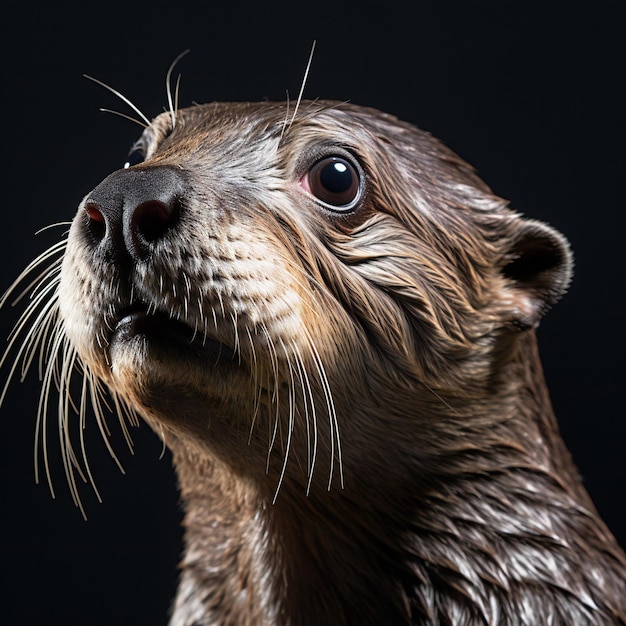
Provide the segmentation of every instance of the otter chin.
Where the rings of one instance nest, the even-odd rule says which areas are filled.
[[[546,224],[523,217],[490,191],[469,165],[427,133],[380,111],[351,104],[317,100],[298,103],[215,103],[168,111],[151,121],[129,154],[127,167],[112,173],[83,198],[66,239],[30,268],[48,263],[20,327],[28,330],[18,356],[29,363],[39,344],[44,359],[44,395],[53,381],[68,395],[73,371],[83,378],[80,420],[90,398],[102,423],[99,401],[105,387],[120,415],[143,417],[172,451],[185,512],[185,549],[171,626],[228,625],[469,624],[626,624],[626,557],[595,510],[560,436],[542,373],[534,332],[541,318],[566,291],[572,276],[572,256],[565,237]],[[63,425],[69,418],[70,401],[61,404]]]

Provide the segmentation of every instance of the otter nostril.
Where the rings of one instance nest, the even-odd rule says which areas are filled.
[[[173,201],[166,203],[156,200],[152,200],[139,204],[132,213],[130,221],[130,229],[134,236],[138,236],[147,242],[155,241],[162,237],[173,224],[177,216],[177,202]]]
[[[159,254],[157,242],[175,228],[184,210],[184,199],[187,188],[186,182],[179,170],[167,166],[139,169],[131,168],[117,171],[110,175],[90,193],[83,205],[81,225],[85,233],[98,248],[98,252],[117,263],[132,262],[145,259],[152,254]]]
[[[103,239],[106,233],[106,223],[105,218],[98,204],[89,201],[84,208],[89,219],[88,223],[88,227],[91,233],[96,240],[99,241]]]

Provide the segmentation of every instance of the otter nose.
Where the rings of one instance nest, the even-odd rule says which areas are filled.
[[[177,222],[180,212],[180,201],[185,187],[181,172],[169,166],[158,166],[146,169],[128,169],[116,171],[101,182],[87,197],[83,205],[84,210],[88,218],[87,227],[94,240],[107,252],[116,256],[126,253],[134,260],[145,259],[151,251],[154,243],[163,237]]]

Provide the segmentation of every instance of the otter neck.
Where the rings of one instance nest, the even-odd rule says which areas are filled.
[[[271,497],[261,496],[257,487],[226,475],[215,461],[200,460],[186,453],[174,453],[185,509],[185,556],[171,626],[210,624],[283,626],[334,624],[410,624],[400,601],[397,588],[401,555],[388,553],[390,546],[376,538],[394,522],[375,519],[379,513],[373,508],[355,519],[355,502],[343,492],[329,492],[322,501],[317,494],[306,497],[299,484],[295,486],[286,481],[275,504]],[[328,623],[328,615],[333,615],[333,621]]]
[[[228,471],[221,461],[196,455],[180,442],[171,442],[185,509],[185,553],[182,576],[170,626],[210,624],[298,626],[325,624],[332,614],[332,624],[402,624],[473,623],[477,615],[491,616],[493,624],[510,618],[512,606],[517,611],[532,610],[537,624],[552,616],[555,623],[575,623],[581,619],[592,621],[593,606],[611,624],[603,610],[603,598],[613,595],[616,605],[622,592],[606,573],[626,566],[609,532],[597,518],[564,445],[560,440],[544,382],[533,333],[527,333],[517,344],[518,353],[503,370],[525,368],[524,384],[510,391],[507,412],[498,426],[509,423],[508,437],[483,448],[464,439],[441,459],[441,473],[430,471],[428,481],[416,480],[413,491],[404,480],[400,490],[384,482],[394,475],[382,476],[380,485],[351,488],[349,471],[346,467],[346,488],[323,493],[315,490],[308,498],[299,485],[286,480],[275,504],[271,492]]]

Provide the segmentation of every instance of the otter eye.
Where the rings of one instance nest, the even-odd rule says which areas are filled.
[[[355,168],[347,159],[336,156],[330,156],[322,159],[314,164],[302,181],[303,187],[326,205],[335,210],[342,211],[348,211],[354,208],[360,197],[362,188],[359,174]]]
[[[137,142],[131,148],[128,155],[123,167],[125,169],[143,162],[145,159],[145,150],[144,146]]]

